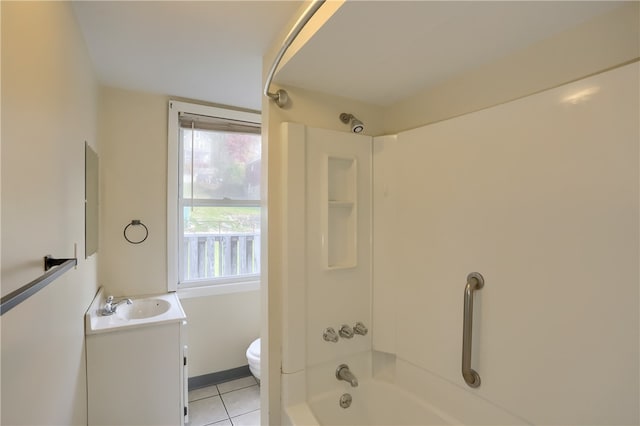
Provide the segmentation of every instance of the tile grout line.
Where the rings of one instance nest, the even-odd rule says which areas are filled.
[[[244,389],[250,388],[254,386],[259,386],[256,384],[252,384],[254,385],[251,385],[235,389],[234,389],[230,391],[224,392],[224,394],[226,394],[237,391]],[[219,393],[221,394],[219,395],[223,395],[223,393]]]
[[[233,418],[235,418],[249,414],[255,412],[260,411],[260,408],[254,410],[252,410],[246,413],[235,416],[230,418],[233,424]]]
[[[258,409],[250,410],[250,411],[235,415],[234,417],[231,417],[228,411],[227,412],[229,415],[229,417],[233,425],[233,421],[231,419],[248,414],[252,412],[260,410],[262,408],[260,404]],[[238,391],[243,389],[247,389],[252,387],[257,386],[259,391],[259,385],[255,385],[247,386],[247,387],[239,389],[237,389]],[[226,411],[226,405],[224,405],[224,401],[221,394],[220,396],[224,406]],[[235,391],[233,391],[229,392],[226,393],[231,393]]]
[[[187,402],[191,403],[195,402],[200,401],[211,398],[218,396],[222,396],[220,394],[216,394],[216,395],[205,396],[197,399],[194,399]]]
[[[217,391],[217,394],[207,396],[203,396],[199,398],[189,401],[190,403],[194,403],[199,401],[203,401],[212,398],[219,397],[226,414],[226,418],[221,419],[217,421],[204,424],[207,426],[211,426],[219,422],[228,421],[233,425],[234,423],[233,418],[235,418],[249,414],[260,410],[261,407],[239,414],[232,418],[224,400],[222,395],[228,395],[234,392],[249,389],[255,387],[259,388],[259,384],[254,379],[252,384],[251,384],[227,391],[223,393],[220,390],[219,384],[213,385],[211,387],[215,386],[215,391]]]
[[[248,376],[243,378],[217,384],[216,385],[216,386],[223,385],[230,382],[242,380],[251,377],[253,380],[252,384],[240,387],[241,388],[237,388],[230,391],[224,392],[227,393],[231,392],[237,390],[238,390],[256,385],[257,385],[257,381],[252,376]],[[218,386],[218,391],[220,391],[220,389]]]
[[[227,419],[232,423],[233,426],[233,422],[231,421],[231,417],[225,403],[223,398],[222,397],[222,393],[220,393],[220,389],[219,389],[216,384],[216,388],[217,388],[219,393],[220,399],[227,415]]]

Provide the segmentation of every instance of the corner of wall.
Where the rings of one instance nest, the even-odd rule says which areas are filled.
[[[598,17],[498,60],[451,78],[437,86],[429,88],[391,106],[386,109],[384,117],[385,130],[389,133],[396,133],[494,106],[583,78],[638,59],[640,55],[640,3],[635,0]]]

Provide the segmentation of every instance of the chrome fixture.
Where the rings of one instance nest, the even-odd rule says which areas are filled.
[[[114,302],[114,297],[112,296],[108,296],[106,300],[104,308],[102,310],[102,315],[105,316],[111,315],[115,313],[118,306],[123,303],[131,304],[133,303],[131,299],[127,298],[122,299],[116,302]]]
[[[348,393],[344,393],[340,398],[339,403],[342,408],[349,408],[352,402],[352,396]]]
[[[274,93],[269,92],[270,87],[276,70],[279,65],[282,58],[292,43],[306,24],[322,5],[326,0],[314,0],[296,22],[286,37],[281,47],[276,56],[267,76],[264,89],[264,96],[274,100],[279,107],[284,107],[288,101],[288,95],[286,91],[282,89],[279,90]]]
[[[4,314],[26,300],[58,278],[68,270],[77,266],[77,258],[59,259],[54,259],[49,255],[44,256],[44,270],[47,272],[28,283],[0,298],[0,316]],[[51,269],[54,265],[56,268]]]
[[[361,322],[357,322],[354,328],[353,327],[353,332],[356,334],[364,336],[368,333],[368,330],[366,326]]]
[[[279,89],[275,92],[267,92],[265,96],[267,96],[273,100],[278,107],[282,108],[287,104],[289,100],[288,93],[285,89]]]
[[[358,387],[358,381],[356,377],[352,374],[347,364],[342,364],[337,367],[336,372],[336,377],[338,380],[345,381],[350,383],[351,387]]]
[[[339,336],[345,338],[350,339],[353,337],[354,333],[353,329],[349,326],[345,324],[343,325],[342,325],[339,331]]]
[[[330,327],[329,327],[324,330],[323,334],[323,338],[325,341],[332,342],[336,343],[339,339],[339,337],[334,328]]]
[[[353,115],[351,114],[345,113],[341,113],[339,117],[341,121],[345,124],[350,124],[351,130],[354,133],[359,133],[363,132],[364,128],[364,124]]]
[[[482,275],[476,272],[468,274],[464,294],[463,331],[462,366],[462,375],[465,381],[470,387],[475,388],[479,387],[481,382],[479,374],[471,368],[472,335],[473,321],[473,291],[481,289],[484,285],[484,279]]]

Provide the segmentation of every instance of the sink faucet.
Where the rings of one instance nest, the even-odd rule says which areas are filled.
[[[116,312],[116,308],[121,304],[125,302],[128,304],[132,304],[132,300],[128,298],[125,298],[120,300],[116,302],[114,302],[114,297],[112,296],[108,296],[104,307],[102,310],[102,315],[105,316],[111,315],[115,313]]]
[[[337,367],[336,372],[336,377],[338,380],[347,381],[353,387],[358,387],[358,381],[356,377],[352,374],[347,364],[342,364]]]

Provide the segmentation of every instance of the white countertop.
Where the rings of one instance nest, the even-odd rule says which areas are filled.
[[[186,316],[179,299],[176,293],[130,297],[134,302],[137,300],[144,300],[159,299],[167,301],[170,305],[168,310],[158,315],[146,318],[132,319],[126,319],[116,313],[111,315],[106,316],[102,315],[102,310],[105,304],[106,299],[102,288],[100,288],[85,315],[85,335],[102,333],[125,329],[150,326],[173,322],[181,322],[186,320]]]

